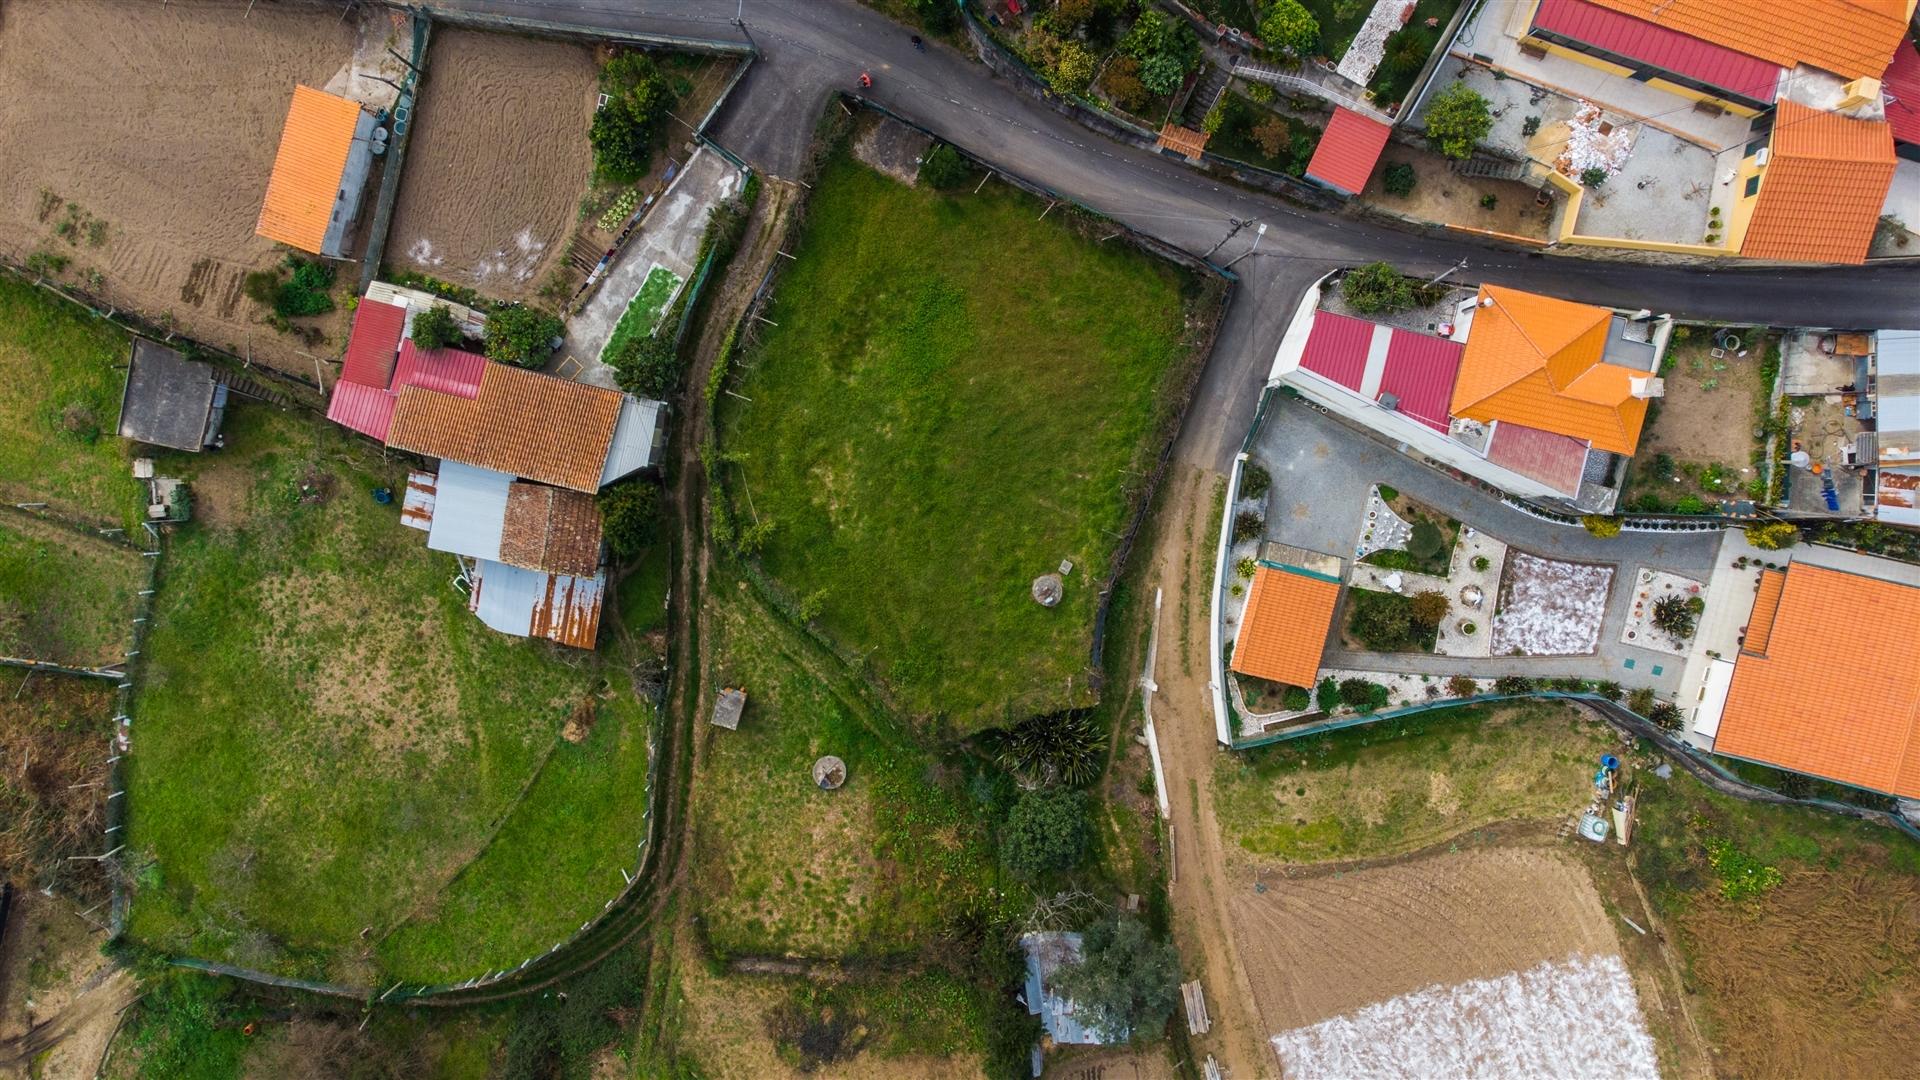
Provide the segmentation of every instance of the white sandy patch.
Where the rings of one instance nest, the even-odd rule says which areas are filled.
[[[1521,655],[1542,656],[1581,655],[1595,652],[1613,573],[1612,567],[1551,560],[1513,551],[1507,561],[1507,579],[1499,613],[1492,620],[1491,656]]]
[[[1568,122],[1568,143],[1556,163],[1559,172],[1578,180],[1588,168],[1600,168],[1609,176],[1619,172],[1630,157],[1638,130],[1638,125],[1620,123],[1605,118],[1597,106],[1584,102]]]
[[[1629,973],[1618,956],[1575,956],[1505,976],[1430,987],[1272,1038],[1287,1076],[1296,1080],[1338,1080],[1547,1077],[1561,1080],[1658,1078],[1655,1048],[1645,1028]]]
[[[1417,0],[1377,0],[1368,17],[1339,61],[1336,71],[1339,75],[1363,87],[1369,83],[1382,60],[1387,39],[1404,25]]]

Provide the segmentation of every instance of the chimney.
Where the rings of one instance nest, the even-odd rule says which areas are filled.
[[[1652,376],[1635,376],[1630,379],[1630,391],[1633,397],[1641,399],[1659,398],[1664,396],[1664,378]]]
[[[1836,111],[1844,112],[1875,103],[1881,96],[1881,82],[1876,78],[1864,76],[1847,83],[1842,89],[1843,98],[1835,107]]]

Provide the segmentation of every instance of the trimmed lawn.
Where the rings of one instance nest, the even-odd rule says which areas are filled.
[[[1059,211],[1038,222],[1045,205],[998,183],[948,196],[900,184],[841,155],[829,162],[818,181],[794,261],[777,285],[765,338],[740,361],[739,397],[725,396],[720,441],[732,519],[743,532],[772,526],[759,558],[792,595],[818,603],[818,625],[848,653],[861,655],[903,713],[959,734],[1089,702],[1087,673],[1097,592],[1196,350],[1182,340],[1186,312],[1205,296],[1193,277],[1126,246],[1092,242]],[[1031,582],[1071,560],[1063,603],[1047,610],[1030,599]]]
[[[6,276],[0,276],[0,497],[9,502],[45,501],[60,513],[127,527],[136,525],[144,500],[144,485],[130,477],[130,454],[115,434],[131,339],[116,327],[55,296]]]
[[[864,700],[857,682],[839,674],[837,661],[774,616],[730,579],[714,582],[715,686],[744,687],[750,698],[738,732],[713,728],[703,710],[696,722],[709,746],[692,794],[693,886],[709,945],[722,956],[744,953],[875,957],[911,951],[931,939],[965,903],[996,883],[989,822],[949,784],[934,782],[935,761]],[[810,767],[826,753],[840,757],[849,768],[846,785],[830,793],[813,786]]]
[[[1591,793],[1591,774],[1600,754],[1617,751],[1620,744],[1610,728],[1561,703],[1530,702],[1515,706],[1467,706],[1357,727],[1220,757],[1216,770],[1218,819],[1227,841],[1259,862],[1292,864],[1386,856],[1412,851],[1484,825],[1519,818],[1554,819],[1583,808]]]
[[[0,654],[44,660],[75,666],[100,666],[123,661],[129,640],[136,592],[144,585],[148,567],[143,556],[134,550],[22,514],[8,513],[0,517]]]
[[[129,786],[129,837],[139,882],[130,927],[135,937],[164,950],[273,971],[364,984],[396,980],[440,982],[514,964],[574,931],[622,886],[618,868],[633,865],[643,828],[648,710],[610,690],[598,657],[492,633],[468,612],[452,584],[453,563],[366,494],[374,486],[400,487],[405,469],[315,420],[244,406],[228,416],[229,449],[200,463],[197,484],[246,492],[223,523],[187,526],[170,541],[138,700]],[[592,736],[578,746],[558,738],[568,717],[593,719]]]

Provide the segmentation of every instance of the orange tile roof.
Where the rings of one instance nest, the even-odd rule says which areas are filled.
[[[1740,651],[1762,656],[1767,654],[1781,593],[1785,582],[1785,572],[1770,569],[1762,571],[1753,605]]]
[[[1857,120],[1783,99],[1778,105],[1768,163],[1761,175],[1761,186],[1740,253],[1751,258],[1858,264],[1864,262],[1897,165],[1891,127],[1884,121]]]
[[[1505,421],[1588,441],[1595,448],[1632,456],[1648,409],[1646,400],[1632,396],[1630,380],[1648,374],[1601,361],[1613,314],[1606,309],[1490,285],[1481,288],[1452,397],[1451,414],[1480,422]]]
[[[294,92],[255,233],[312,253],[319,254],[335,207],[361,107],[354,101],[297,84]]]
[[[1714,750],[1906,798],[1920,798],[1920,684],[1912,648],[1920,638],[1920,588],[1796,562],[1788,565],[1763,656],[1743,651],[1737,660]]]
[[[592,494],[597,491],[624,397],[622,393],[496,363],[487,363],[482,374],[479,391],[472,400],[411,385],[400,393],[387,438],[387,445]]]
[[[1210,138],[1206,133],[1168,123],[1161,129],[1156,145],[1159,149],[1172,149],[1191,159],[1200,159]]]
[[[1255,574],[1232,657],[1231,670],[1259,678],[1308,689],[1314,684],[1340,588],[1340,583],[1297,571],[1261,566]]]
[[[1882,76],[1914,10],[1913,0],[1591,0],[1598,5],[1790,68],[1802,63],[1849,78]]]

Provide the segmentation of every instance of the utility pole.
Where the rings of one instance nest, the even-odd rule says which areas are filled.
[[[1427,283],[1429,287],[1437,284],[1452,273],[1464,270],[1469,266],[1468,261],[1464,257],[1456,264],[1449,267]]]
[[[1261,238],[1263,237],[1268,227],[1266,223],[1260,223],[1257,227],[1255,240],[1248,250],[1228,263],[1221,269],[1229,269],[1243,259],[1256,252]]]

